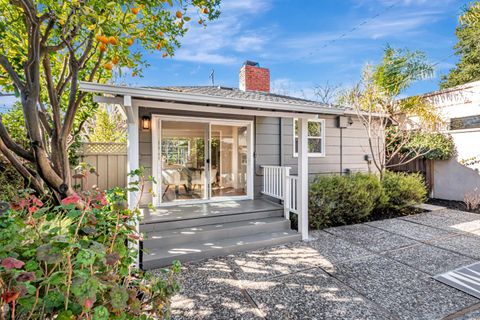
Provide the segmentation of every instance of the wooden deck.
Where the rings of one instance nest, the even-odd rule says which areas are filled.
[[[153,212],[147,208],[142,209],[144,217],[141,223],[145,224],[184,220],[226,215],[232,215],[246,213],[251,213],[263,211],[283,209],[283,206],[263,199],[255,199],[253,200],[227,201],[221,202],[213,202],[209,203],[184,205],[180,204],[176,206],[159,207]]]

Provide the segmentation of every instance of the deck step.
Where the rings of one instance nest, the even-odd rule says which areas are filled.
[[[179,245],[172,245],[144,251],[143,260],[143,269],[148,270],[169,265],[175,260],[183,261],[194,261],[218,256],[227,255],[236,252],[255,249],[297,241],[301,239],[301,235],[295,231],[291,230],[284,230],[273,232],[263,232],[255,234],[246,235],[239,237],[231,237],[212,241],[202,242],[191,242]]]
[[[188,228],[207,225],[228,223],[233,222],[255,220],[276,217],[282,217],[284,214],[282,207],[278,209],[272,209],[260,210],[255,212],[241,213],[230,213],[200,216],[198,218],[176,219],[169,221],[155,221],[143,222],[140,226],[140,231],[144,233],[156,231],[161,231],[184,228]]]
[[[280,217],[271,217],[268,218],[245,220],[233,222],[202,225],[185,228],[150,232],[146,233],[144,237],[143,248],[151,250],[155,248],[190,243],[210,241],[227,238],[232,238],[264,232],[272,232],[286,230],[290,230],[290,221]]]

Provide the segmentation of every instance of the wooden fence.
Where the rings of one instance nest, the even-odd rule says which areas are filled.
[[[398,172],[416,173],[420,173],[424,177],[426,186],[429,193],[430,194],[432,190],[434,181],[434,164],[433,160],[426,159],[422,158],[418,158],[414,160],[405,164],[397,165],[390,168],[390,170]],[[391,161],[391,165],[399,162],[394,159]]]
[[[74,179],[74,183],[77,185],[81,185],[83,189],[88,189],[95,185],[103,190],[118,186],[119,187],[126,187],[127,183],[127,147],[125,143],[84,143],[80,152],[80,162],[84,162],[87,163],[96,169],[96,173],[89,173],[86,179]]]

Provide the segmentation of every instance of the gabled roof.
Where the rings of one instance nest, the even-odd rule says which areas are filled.
[[[346,109],[340,107],[326,104],[316,101],[289,96],[272,93],[256,91],[244,91],[237,88],[218,86],[166,86],[164,87],[145,87],[151,89],[164,90],[176,92],[200,94],[204,95],[220,97],[266,102],[273,102],[289,104],[293,106],[297,105],[318,107],[321,108],[329,108],[341,110]]]
[[[146,101],[162,101],[170,103],[181,103],[195,105],[211,106],[217,108],[228,108],[233,112],[240,109],[245,110],[264,110],[267,112],[279,112],[301,114],[310,114],[314,115],[323,114],[329,114],[338,115],[348,113],[352,113],[352,109],[342,108],[337,106],[333,106],[310,100],[264,92],[250,91],[243,91],[235,88],[199,86],[169,87],[136,87],[106,84],[101,84],[89,82],[80,82],[80,90],[86,92],[90,92],[102,95],[107,95],[116,99],[128,96],[134,99]]]

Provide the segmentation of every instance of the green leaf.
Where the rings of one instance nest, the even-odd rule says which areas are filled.
[[[76,262],[82,265],[87,266],[93,265],[94,261],[95,263],[96,256],[95,252],[91,250],[87,249],[83,249],[79,251],[76,257]]]
[[[109,313],[107,308],[103,306],[98,306],[94,308],[93,319],[94,320],[108,320],[109,318]]]
[[[110,292],[110,302],[114,310],[119,311],[124,310],[126,307],[129,296],[126,288],[122,286],[118,285],[112,288]]]
[[[74,319],[74,316],[71,310],[67,310],[63,311],[58,315],[57,320],[70,320]]]
[[[52,285],[58,285],[66,282],[66,273],[63,271],[56,271],[58,272],[54,272],[47,280],[48,283]]]

